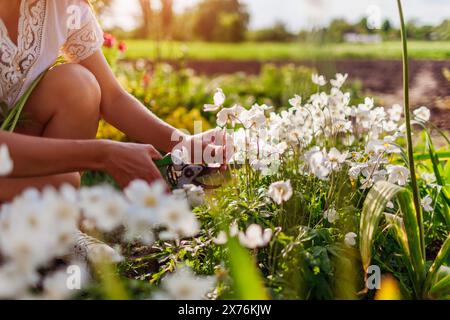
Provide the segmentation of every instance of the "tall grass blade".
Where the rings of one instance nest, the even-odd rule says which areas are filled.
[[[407,143],[407,149],[411,181],[411,185],[413,193],[414,206],[415,208],[417,222],[419,227],[420,237],[420,243],[423,257],[425,254],[424,230],[422,213],[421,209],[419,192],[415,170],[412,136],[412,131],[410,107],[409,94],[409,68],[408,53],[407,36],[401,0],[397,0],[399,13],[401,30],[402,48],[403,72],[404,102],[404,106],[405,122],[407,134],[406,133]]]
[[[230,271],[233,284],[234,294],[233,298],[239,300],[267,300],[268,298],[267,292],[262,278],[259,271],[256,267],[254,262],[246,249],[241,246],[236,238],[231,238],[228,242],[228,247],[230,263]]]

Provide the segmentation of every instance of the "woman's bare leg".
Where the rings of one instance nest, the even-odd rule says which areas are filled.
[[[54,68],[48,72],[31,96],[24,109],[22,120],[15,132],[28,135],[65,139],[94,139],[97,131],[100,112],[101,91],[95,76],[85,68],[76,64],[66,64]],[[22,179],[0,179],[0,202],[10,200],[25,189],[31,187],[40,189],[49,185],[57,187],[67,182],[78,188],[80,184],[80,173],[70,173],[68,174]]]

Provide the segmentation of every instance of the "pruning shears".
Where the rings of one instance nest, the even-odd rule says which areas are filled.
[[[209,185],[202,182],[202,178],[212,175],[218,172],[219,168],[206,165],[194,164],[187,164],[173,154],[169,153],[161,159],[155,161],[156,166],[159,168],[163,176],[174,189],[178,189],[190,184],[193,185],[200,186],[205,189],[215,189],[221,186],[217,185]]]

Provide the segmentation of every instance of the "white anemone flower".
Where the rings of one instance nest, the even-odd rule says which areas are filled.
[[[162,182],[155,182],[150,186],[146,181],[142,180],[136,180],[131,182],[129,186],[124,190],[126,197],[134,204],[147,208],[155,209],[160,205],[161,199],[163,199],[165,195],[165,188]]]
[[[233,107],[229,108],[224,108],[217,113],[217,118],[216,122],[218,126],[222,127],[226,125],[229,121],[233,127],[234,127],[236,123],[240,122],[240,118],[239,118],[242,112],[246,111],[246,109],[239,105],[234,105]]]
[[[269,186],[268,194],[271,199],[276,203],[280,205],[284,202],[288,201],[292,196],[293,194],[293,190],[290,182],[289,180],[287,181],[280,181],[273,183]]]
[[[10,156],[8,147],[4,144],[3,143],[0,147],[0,176],[6,176],[10,174],[13,170],[13,162]]]
[[[136,240],[143,244],[147,245],[151,245],[155,240],[155,236],[153,230],[155,226],[156,222],[156,217],[148,212],[148,209],[138,206],[130,206],[128,210],[124,224],[125,228],[125,232],[124,237],[125,241],[131,242]]]
[[[389,175],[388,181],[395,184],[402,186],[406,185],[409,175],[409,169],[403,166],[395,165],[388,165],[386,168],[387,172]]]
[[[423,209],[427,212],[431,212],[435,209],[431,206],[433,201],[429,194],[427,196],[422,199],[421,201],[421,205]]]
[[[347,79],[348,78],[348,74],[342,75],[344,74],[339,73],[337,74],[336,75],[336,79],[334,79],[330,80],[331,85],[335,88],[341,88]]]
[[[251,224],[247,229],[245,233],[240,231],[239,236],[239,240],[242,245],[250,249],[253,249],[267,246],[272,238],[273,233],[272,229],[266,228],[268,229],[263,230],[261,226],[257,224]]]
[[[338,214],[336,210],[337,209],[331,208],[333,209],[329,209],[324,212],[324,218],[328,220],[328,222],[332,224],[336,222],[338,219]]]
[[[346,160],[348,156],[348,151],[342,153],[337,149],[333,147],[328,154],[328,156],[326,162],[328,166],[331,170],[338,170],[341,166]]]
[[[312,77],[312,82],[317,85],[319,86],[323,86],[327,84],[325,77],[323,75],[313,74]]]
[[[403,113],[403,107],[397,104],[395,104],[386,112],[389,114],[390,120],[396,122],[400,121]]]
[[[250,110],[245,110],[240,113],[239,118],[245,128],[250,129],[259,130],[265,126],[267,120],[264,111],[265,110],[258,105],[254,105]]]
[[[197,235],[199,231],[199,223],[195,215],[191,211],[187,202],[178,200],[172,197],[168,197],[161,206],[158,211],[158,219],[159,217],[158,225],[168,228],[167,229],[166,237],[170,234],[175,238],[191,237]]]
[[[184,185],[183,188],[186,194],[186,198],[189,203],[192,207],[197,207],[203,205],[205,201],[205,193],[202,187],[190,184],[188,185]]]
[[[356,245],[356,239],[357,235],[353,232],[346,233],[344,241],[346,245],[351,247]]]
[[[422,122],[428,122],[430,119],[431,115],[430,111],[427,107],[423,106],[415,110],[414,111],[415,120]]]
[[[297,95],[295,95],[293,99],[292,97],[289,101],[289,103],[292,107],[296,108],[300,108],[301,106],[302,100],[301,96]]]
[[[306,152],[304,156],[307,163],[309,167],[311,173],[315,175],[318,179],[322,180],[326,180],[327,179],[329,174],[330,174],[330,169],[328,169],[325,165],[326,157],[325,153],[327,153],[323,150],[321,150],[317,147],[313,147],[310,151]]]
[[[25,296],[27,292],[27,288],[31,285],[33,285],[35,281],[31,281],[20,272],[15,264],[11,263],[8,263],[0,266],[0,284],[1,282],[0,291],[0,299],[14,299],[21,298]]]
[[[237,221],[233,221],[230,225],[230,236],[233,237],[237,236],[239,232],[239,229]]]
[[[436,181],[436,177],[434,173],[428,173],[426,172],[421,175],[421,176],[424,181],[427,185],[434,185]]]
[[[27,269],[41,266],[56,257],[65,255],[72,246],[75,240],[74,234],[77,229],[80,215],[80,211],[79,207],[52,188],[46,188],[41,195],[36,189],[28,189],[11,203],[2,207],[0,215],[0,250],[4,256],[8,258],[18,265]]]
[[[161,286],[167,295],[160,295],[160,297],[166,297],[167,299],[180,300],[201,300],[205,299],[206,295],[214,289],[216,279],[213,277],[204,277],[196,276],[191,270],[184,266],[177,269],[176,272],[167,276],[162,281]]]
[[[129,205],[122,194],[111,187],[97,187],[97,189],[92,189],[82,188],[82,204],[84,217],[97,228],[102,231],[106,232],[110,232],[122,225]],[[91,197],[92,201],[85,201]],[[97,190],[97,192],[91,193],[93,190]],[[95,196],[100,198],[95,200]]]
[[[226,97],[222,89],[218,88],[214,96],[214,104],[205,104],[204,107],[204,111],[207,112],[213,112],[219,110],[223,105],[225,103]]]
[[[217,235],[213,240],[214,243],[219,245],[223,245],[227,243],[228,239],[228,237],[225,231],[220,231]]]

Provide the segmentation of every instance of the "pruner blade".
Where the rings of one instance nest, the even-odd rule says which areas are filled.
[[[168,154],[163,159],[155,161],[156,165],[160,168],[160,170],[172,187],[178,189],[190,184],[200,186],[205,189],[215,189],[220,187],[220,185],[209,185],[201,181],[202,179],[218,172],[219,168],[206,165],[194,164],[186,164],[178,158],[172,154]]]

